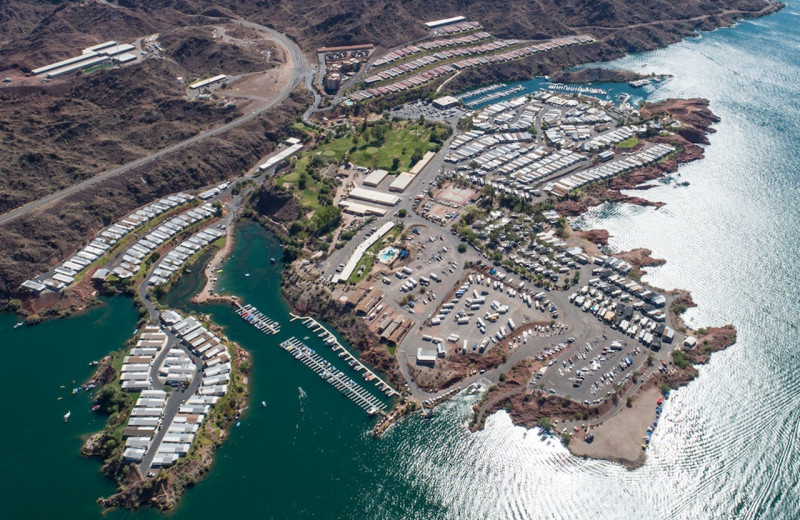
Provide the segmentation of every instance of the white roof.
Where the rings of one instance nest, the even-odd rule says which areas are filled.
[[[404,191],[410,184],[414,180],[415,176],[413,173],[404,172],[399,174],[395,180],[390,184],[390,190],[399,191]]]
[[[390,206],[396,205],[399,200],[398,197],[390,194],[377,191],[360,188],[355,188],[350,192],[349,197]]]
[[[376,186],[385,179],[388,174],[388,171],[381,169],[376,169],[371,173],[364,179],[363,184],[369,186]]]

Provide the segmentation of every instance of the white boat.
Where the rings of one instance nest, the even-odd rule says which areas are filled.
[[[267,406],[265,401],[261,401],[263,402],[261,404],[263,408],[267,408],[265,407]]]
[[[69,421],[68,420],[71,414],[71,411],[68,411],[64,416],[64,421],[65,423]]]
[[[12,327],[15,329],[20,327],[24,325],[24,322],[18,322]]]

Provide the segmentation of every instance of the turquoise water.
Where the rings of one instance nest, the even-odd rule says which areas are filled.
[[[387,248],[379,252],[379,260],[384,263],[390,263],[400,252],[392,248]]]
[[[132,335],[136,322],[136,315],[130,298],[113,298],[102,306],[70,319],[49,321],[33,328],[23,327],[14,330],[15,316],[0,314],[0,334],[3,354],[2,373],[4,398],[0,400],[2,463],[0,467],[0,497],[2,518],[48,518],[64,513],[65,518],[87,518],[97,515],[97,506],[93,503],[99,495],[113,492],[113,486],[100,474],[98,463],[83,458],[79,453],[84,437],[104,427],[105,419],[92,413],[90,396],[82,391],[75,395],[70,392],[92,374],[93,370],[88,364],[119,348]],[[70,411],[69,423],[63,423],[63,416]]]
[[[513,425],[503,412],[489,418],[486,430],[472,435],[466,428],[473,397],[460,397],[442,407],[433,419],[410,418],[394,427],[382,440],[371,439],[366,414],[275,345],[277,340],[250,328],[225,306],[204,306],[231,336],[254,354],[252,407],[221,449],[209,477],[189,492],[173,518],[202,519],[236,517],[311,519],[662,518],[697,519],[737,518],[796,519],[800,514],[800,391],[798,385],[800,242],[798,147],[800,136],[800,10],[794,1],[781,13],[702,36],[663,50],[627,58],[612,65],[675,76],[652,93],[653,98],[698,96],[710,98],[712,110],[722,117],[703,160],[680,168],[680,179],[691,182],[687,188],[664,184],[639,194],[668,204],[659,210],[613,204],[591,211],[585,223],[610,229],[614,248],[646,247],[669,261],[647,277],[655,285],[690,289],[699,307],[689,313],[698,325],[733,323],[739,328],[739,342],[703,367],[696,382],[672,394],[653,437],[645,466],[631,473],[610,462],[578,460],[557,444],[545,444]],[[0,331],[7,358],[3,366],[6,394],[1,410],[4,421],[0,501],[4,518],[100,518],[93,498],[111,492],[111,485],[98,474],[99,464],[79,458],[80,437],[103,424],[89,412],[86,395],[68,396],[69,385],[91,373],[86,363],[117,347],[130,335],[136,317],[128,300],[117,299],[82,316],[29,329],[10,330],[14,317],[0,315]],[[278,294],[278,245],[259,228],[244,226],[219,284],[283,322],[281,337],[308,335],[305,328],[285,323],[286,308]],[[109,517],[158,518],[156,511],[114,513]],[[69,408],[73,419],[65,426],[60,419]]]

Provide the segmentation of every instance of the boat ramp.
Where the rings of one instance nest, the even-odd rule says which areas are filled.
[[[246,321],[252,325],[257,329],[267,334],[278,334],[280,331],[280,324],[277,322],[269,318],[253,306],[249,304],[244,306],[234,302],[237,307],[236,313],[242,317]]]
[[[339,370],[309,347],[293,336],[279,345],[316,373],[322,378],[366,411],[369,415],[373,415],[384,410],[386,405],[373,395]]]
[[[291,317],[291,321],[300,320],[310,329],[317,334],[325,343],[331,347],[334,352],[339,352],[339,357],[344,358],[353,369],[358,372],[364,371],[363,378],[367,381],[375,381],[376,386],[389,397],[400,396],[399,392],[392,387],[385,381],[363,364],[359,359],[354,356],[337,340],[335,336],[322,325],[313,318],[309,317],[303,317],[290,313]]]

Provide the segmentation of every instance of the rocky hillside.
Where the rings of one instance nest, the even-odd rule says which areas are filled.
[[[637,2],[621,0],[509,0],[501,3],[482,0],[441,0],[435,3],[424,0],[387,1],[347,0],[328,1],[302,0],[109,0],[111,7],[93,0],[80,4],[63,0],[0,0],[0,71],[5,57],[12,57],[22,44],[28,54],[64,53],[63,38],[79,38],[87,42],[152,33],[167,28],[200,23],[233,15],[247,18],[275,28],[290,35],[308,51],[321,45],[373,42],[388,48],[428,33],[422,22],[457,15],[479,21],[498,37],[541,38],[587,31],[599,37],[608,37],[611,44],[628,50],[653,48],[675,41],[697,29],[709,29],[729,23],[732,18],[759,12],[772,2],[768,0],[644,0]],[[61,41],[50,41],[56,34]]]

